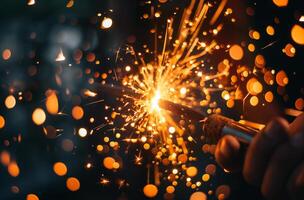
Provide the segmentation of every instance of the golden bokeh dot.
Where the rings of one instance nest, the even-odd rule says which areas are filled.
[[[260,68],[264,68],[266,64],[265,58],[261,55],[257,55],[255,58],[255,63],[256,67]]]
[[[167,193],[171,194],[175,192],[175,188],[172,186],[167,186],[166,191]]]
[[[274,30],[273,26],[270,25],[266,27],[266,31],[268,35],[273,36],[275,33],[275,28]]]
[[[20,170],[18,165],[16,164],[18,163],[12,162],[8,165],[8,170],[9,174],[13,177],[17,177],[20,173]]]
[[[248,49],[250,52],[254,52],[255,50],[255,45],[251,43],[248,45]]]
[[[103,163],[104,167],[110,170],[113,169],[114,166],[113,166],[115,162],[115,159],[111,157],[106,157],[105,159],[104,157]]]
[[[10,109],[14,108],[16,104],[16,100],[14,96],[12,95],[10,95],[6,97],[5,102],[5,106],[9,109]]]
[[[284,7],[287,6],[289,1],[287,0],[273,0],[273,2],[276,6],[280,7]]]
[[[82,119],[84,115],[84,111],[82,107],[78,106],[74,106],[76,107],[73,107],[72,111],[72,115],[74,119],[78,120]]]
[[[202,176],[202,180],[205,182],[208,182],[210,179],[210,175],[209,174],[205,174]]]
[[[291,32],[291,36],[294,42],[295,42],[300,45],[304,45],[304,28],[299,25],[297,25],[297,24],[293,26]]]
[[[98,152],[102,152],[104,148],[102,145],[97,145],[96,149],[97,149]]]
[[[111,18],[105,17],[104,18],[102,21],[101,26],[102,29],[107,29],[111,27],[113,23],[113,20]]]
[[[229,50],[229,54],[232,59],[237,60],[241,60],[243,58],[244,54],[242,47],[238,45],[233,45]]]
[[[3,60],[9,60],[10,59],[12,54],[10,49],[6,49],[2,52],[2,56]]]
[[[87,135],[87,130],[84,128],[80,128],[78,131],[78,135],[81,137],[86,137]]]
[[[61,162],[57,162],[53,165],[53,169],[55,173],[59,176],[63,176],[67,174],[67,168],[65,164]]]
[[[272,102],[274,97],[272,92],[270,91],[269,91],[265,93],[265,100],[270,103]]]
[[[37,125],[41,125],[45,122],[46,118],[46,115],[43,109],[39,108],[36,108],[32,114],[32,118],[33,122]]]
[[[189,177],[193,177],[197,175],[198,171],[196,167],[192,166],[188,168],[187,167],[186,173]]]
[[[295,48],[292,44],[288,43],[283,50],[284,53],[289,57],[294,57],[296,53],[296,49]]]
[[[257,96],[252,96],[250,99],[250,104],[253,106],[257,106],[259,102],[259,100]]]
[[[10,164],[11,160],[11,158],[9,152],[5,151],[1,152],[0,156],[0,160],[1,162],[4,166],[8,166]]]
[[[295,102],[295,108],[298,110],[303,110],[304,106],[304,102],[303,98],[298,98]]]
[[[201,192],[194,192],[190,197],[190,199],[188,200],[207,200],[207,197],[205,193]]]
[[[5,124],[5,119],[1,114],[0,116],[0,129],[4,128]]]
[[[185,154],[180,154],[178,157],[178,161],[182,163],[186,163],[188,159],[188,156]]]
[[[153,184],[146,184],[148,185],[144,186],[143,191],[145,196],[149,198],[153,198],[157,196],[158,192],[158,188]]]
[[[26,200],[39,200],[39,197],[37,195],[33,194],[29,194],[26,196]]]
[[[80,183],[78,179],[74,177],[69,177],[71,178],[68,178],[66,182],[66,186],[69,190],[74,192],[75,191],[79,190],[80,188]]]
[[[113,165],[113,169],[119,169],[120,165],[118,162],[114,162]]]
[[[206,170],[206,174],[207,173],[210,175],[214,175],[216,171],[216,166],[213,164],[208,164],[206,167],[205,172]]]
[[[257,31],[253,31],[252,36],[253,39],[258,40],[260,39],[260,33]]]
[[[276,74],[276,81],[278,85],[284,87],[288,84],[289,80],[286,73],[284,73],[286,72],[282,70],[280,71]]]
[[[51,90],[47,92],[46,106],[47,110],[49,113],[54,115],[58,113],[59,109],[58,97],[57,96],[55,91],[54,91]]]
[[[247,91],[252,95],[256,95],[262,92],[263,90],[263,86],[257,79],[253,78],[252,78],[247,82],[246,87]]]

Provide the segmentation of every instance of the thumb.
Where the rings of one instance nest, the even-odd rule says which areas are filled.
[[[231,172],[239,171],[241,169],[243,162],[243,157],[244,151],[241,150],[241,145],[237,139],[235,137],[227,135],[228,136],[225,136],[218,142],[215,153],[215,157],[220,166],[227,170]]]

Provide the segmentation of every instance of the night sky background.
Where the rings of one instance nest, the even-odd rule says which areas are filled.
[[[97,155],[92,146],[97,145],[100,138],[99,134],[88,139],[77,137],[73,134],[73,127],[86,126],[83,122],[76,122],[66,117],[51,117],[47,119],[49,124],[56,124],[56,128],[63,128],[65,132],[61,136],[54,139],[46,138],[42,132],[42,128],[34,125],[30,117],[32,112],[38,105],[42,105],[45,98],[44,92],[50,87],[64,94],[65,88],[70,88],[71,95],[61,95],[60,99],[66,109],[70,109],[75,102],[79,102],[78,91],[88,83],[82,71],[85,67],[89,67],[96,71],[106,71],[116,66],[115,61],[115,53],[121,45],[130,42],[130,38],[136,38],[135,48],[140,48],[142,41],[152,42],[148,32],[152,24],[139,18],[149,9],[142,0],[76,0],[73,8],[66,8],[66,0],[36,0],[36,6],[27,6],[25,0],[0,0],[0,52],[9,47],[13,53],[9,61],[0,60],[0,113],[6,116],[6,127],[0,130],[0,151],[8,150],[17,161],[21,171],[20,175],[16,178],[11,177],[4,166],[0,165],[0,199],[7,200],[25,199],[27,194],[34,193],[42,200],[76,199],[107,200],[134,200],[145,199],[141,189],[145,184],[147,170],[145,166],[136,166],[131,162],[124,162],[124,168],[116,173],[107,172],[99,166],[88,170],[84,168],[85,163],[92,162],[94,167],[102,164],[103,155]],[[256,54],[263,54],[267,61],[267,66],[272,67],[277,70],[284,69],[287,73],[290,81],[283,96],[278,94],[275,98],[276,103],[271,106],[245,110],[244,116],[253,121],[265,123],[274,116],[282,113],[283,108],[292,108],[296,99],[303,96],[304,46],[295,45],[297,52],[295,57],[290,58],[283,54],[282,50],[287,43],[291,43],[290,30],[298,16],[304,15],[304,4],[302,0],[292,0],[286,8],[279,8],[274,5],[271,0],[230,0],[227,5],[233,9],[238,24],[228,29],[225,35],[219,36],[219,40],[229,40],[233,43],[247,41],[249,28],[260,30],[262,40],[256,41]],[[231,187],[231,194],[229,199],[263,199],[260,195],[258,189],[247,185],[242,179],[240,174],[226,174],[219,167],[216,175],[208,185],[218,186],[225,183]],[[85,61],[63,69],[63,87],[58,86],[53,75],[58,69],[54,60],[60,47],[68,58],[72,58],[75,49],[82,49],[85,55],[92,51],[101,62],[97,67]],[[65,162],[69,168],[68,175],[77,177],[81,183],[81,189],[75,193],[66,189],[64,177],[59,177],[52,171],[53,163],[58,161]],[[16,91],[24,91],[24,100],[19,102],[13,110],[7,110],[3,102],[7,95]],[[98,183],[101,173],[113,180],[121,178],[126,179],[129,185],[118,189],[117,183],[103,186]],[[100,30],[100,18],[96,17],[98,12],[113,19],[113,25],[109,30]],[[188,199],[193,191],[182,184],[176,190],[175,199]],[[172,0],[161,7],[170,13],[173,7],[178,6],[182,9],[187,4],[186,0]],[[274,17],[280,18],[280,24],[274,25],[276,29],[276,34],[273,38],[266,37],[265,29],[267,25],[274,24]],[[66,152],[61,149],[61,142],[66,139],[72,140],[77,148],[72,152]],[[199,157],[204,157],[198,164],[204,166],[210,162],[214,162],[212,156],[203,154],[200,144],[197,148]],[[86,112],[95,112],[96,120],[104,118],[105,113],[96,105],[88,108]],[[255,15],[251,17],[246,14],[246,8],[249,6],[255,9]],[[236,117],[240,111],[234,110],[226,110],[225,114]],[[120,154],[124,160],[132,160],[134,155],[130,154]],[[16,194],[10,191],[13,185],[20,187],[20,192]],[[157,199],[162,199],[166,187],[161,187]],[[245,62],[254,63],[254,57],[247,56]],[[32,69],[37,69],[37,73],[34,77],[29,75]],[[268,48],[262,49],[266,45],[275,41],[274,45]],[[17,143],[16,138],[21,133],[22,141]],[[208,192],[202,185],[202,191]],[[275,95],[277,88],[273,88]],[[214,195],[207,198],[213,199]],[[66,60],[66,64],[72,63]],[[288,116],[288,120],[294,119]],[[157,3],[152,0],[152,4]]]

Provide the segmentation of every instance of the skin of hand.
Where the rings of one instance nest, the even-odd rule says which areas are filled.
[[[259,187],[263,196],[269,200],[284,200],[288,199],[297,200],[304,199],[304,114],[301,114],[290,124],[285,120],[281,118],[277,118],[271,121],[260,134],[256,135],[245,152],[238,140],[232,136],[225,136],[218,142],[215,154],[217,162],[225,169],[232,172],[242,171],[244,179],[250,184]]]

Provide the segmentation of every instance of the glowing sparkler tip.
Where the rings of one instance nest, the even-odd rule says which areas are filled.
[[[154,97],[151,99],[151,110],[154,111],[159,111],[160,109],[159,105],[159,101],[161,97],[160,91],[158,89],[155,93]]]

